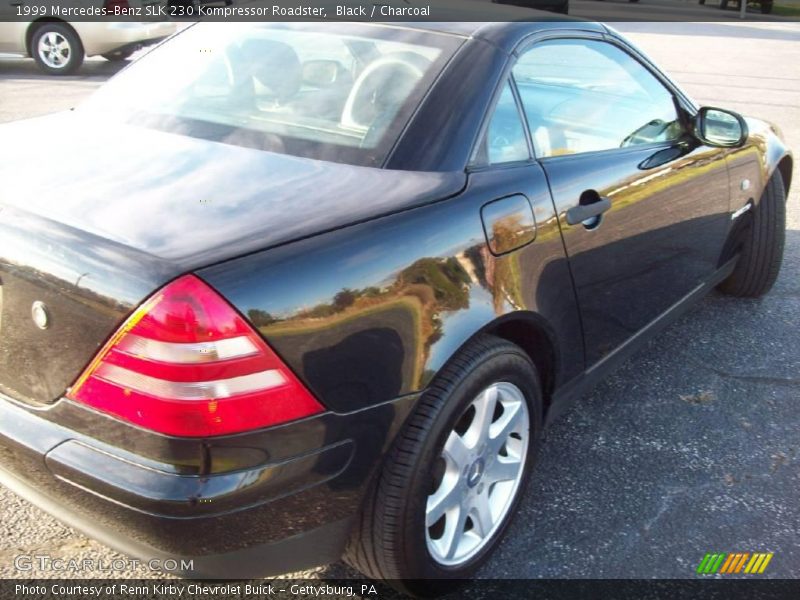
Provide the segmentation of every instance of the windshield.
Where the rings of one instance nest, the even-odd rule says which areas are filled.
[[[399,28],[349,24],[330,26],[307,24],[200,24],[189,28],[115,77],[80,108],[85,112],[138,125],[204,139],[304,157],[369,166],[381,166],[422,97],[460,42],[456,38]]]

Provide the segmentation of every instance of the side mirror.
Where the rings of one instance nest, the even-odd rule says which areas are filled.
[[[698,112],[695,122],[695,136],[702,142],[710,146],[721,147],[737,147],[744,144],[748,136],[747,124],[742,116],[732,111],[711,107],[703,107]]]
[[[319,88],[323,88],[331,86],[338,82],[341,77],[341,72],[344,70],[339,62],[334,60],[310,60],[303,63],[302,68],[302,78],[304,83],[313,87]]]

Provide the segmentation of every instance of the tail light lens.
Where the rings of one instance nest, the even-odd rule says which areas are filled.
[[[323,408],[303,385],[244,319],[217,293],[196,277],[189,275],[172,282],[139,307],[106,344],[69,391],[68,397],[145,428],[169,435],[192,437],[229,434],[275,425],[321,412]]]
[[[130,7],[128,0],[105,0],[104,6],[109,13],[113,13],[116,9],[119,11],[123,11],[129,9]]]

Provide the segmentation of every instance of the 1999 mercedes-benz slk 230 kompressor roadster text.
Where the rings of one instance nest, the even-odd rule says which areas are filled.
[[[0,298],[0,471],[3,484],[90,535],[135,556],[193,558],[196,577],[254,577],[345,559],[366,574],[414,592],[443,589],[448,580],[468,577],[487,558],[507,527],[531,473],[543,427],[589,386],[693,301],[714,287],[741,297],[767,293],[780,268],[792,159],[775,127],[719,108],[700,108],[651,62],[610,28],[594,23],[199,25],[191,26],[120,73],[76,111],[0,127]],[[43,158],[42,146],[54,138],[70,146],[55,162]]]

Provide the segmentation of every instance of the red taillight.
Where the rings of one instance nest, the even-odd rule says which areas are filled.
[[[118,13],[129,9],[130,7],[128,0],[106,0],[104,4],[106,11],[113,14],[116,8]]]
[[[175,436],[212,436],[239,432],[275,425],[321,412],[323,408],[304,386],[260,337],[216,292],[196,277],[187,275],[169,284],[138,308],[101,350],[68,393],[68,397],[148,429]]]

